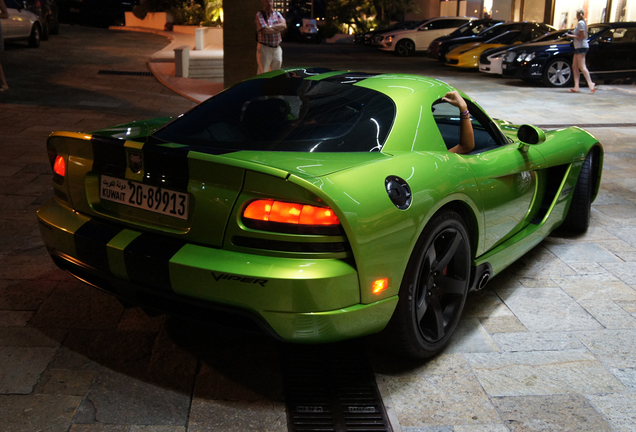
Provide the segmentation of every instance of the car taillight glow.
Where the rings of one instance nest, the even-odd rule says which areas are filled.
[[[374,281],[372,284],[372,293],[374,294],[378,294],[382,292],[388,288],[388,278],[385,278]]]
[[[54,172],[60,176],[63,177],[65,176],[65,162],[63,157],[59,155],[57,155],[55,159],[55,161],[53,167]]]
[[[271,200],[256,200],[249,204],[242,214],[244,218],[257,220],[290,224],[307,225],[340,225],[339,219],[329,207],[321,207]]]

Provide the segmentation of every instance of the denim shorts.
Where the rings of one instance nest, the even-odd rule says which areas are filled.
[[[586,54],[588,52],[588,48],[576,48],[578,49],[574,49],[574,54]]]

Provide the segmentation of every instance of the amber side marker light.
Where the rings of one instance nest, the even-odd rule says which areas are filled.
[[[372,284],[372,293],[374,294],[378,294],[382,292],[388,288],[388,278],[385,278],[374,281]]]
[[[63,177],[65,176],[65,163],[64,158],[58,155],[55,159],[53,167],[54,172],[60,176]]]
[[[330,208],[271,200],[257,200],[250,203],[243,212],[243,217],[254,220],[303,225],[339,225],[340,223],[338,218]]]

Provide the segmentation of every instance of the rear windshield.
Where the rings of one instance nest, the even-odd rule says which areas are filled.
[[[307,80],[282,76],[277,78],[248,80],[208,100],[155,132],[152,136],[162,141],[202,147],[202,151],[217,153],[245,150],[264,151],[322,152],[368,152],[381,150],[394,120],[395,106],[390,98],[376,91],[352,85],[335,82]]]

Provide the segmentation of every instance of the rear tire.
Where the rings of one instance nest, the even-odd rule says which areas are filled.
[[[465,223],[459,215],[452,211],[445,211],[435,216],[425,229],[409,261],[399,293],[399,300],[392,319],[383,335],[386,341],[395,352],[405,357],[419,360],[431,357],[439,353],[449,341],[459,321],[468,293],[471,269],[471,253],[470,238]]]
[[[564,231],[573,232],[585,232],[590,225],[592,196],[594,192],[595,186],[593,167],[594,165],[594,156],[592,150],[587,156],[581,169],[573,194],[572,200],[566,218],[561,226]]]

